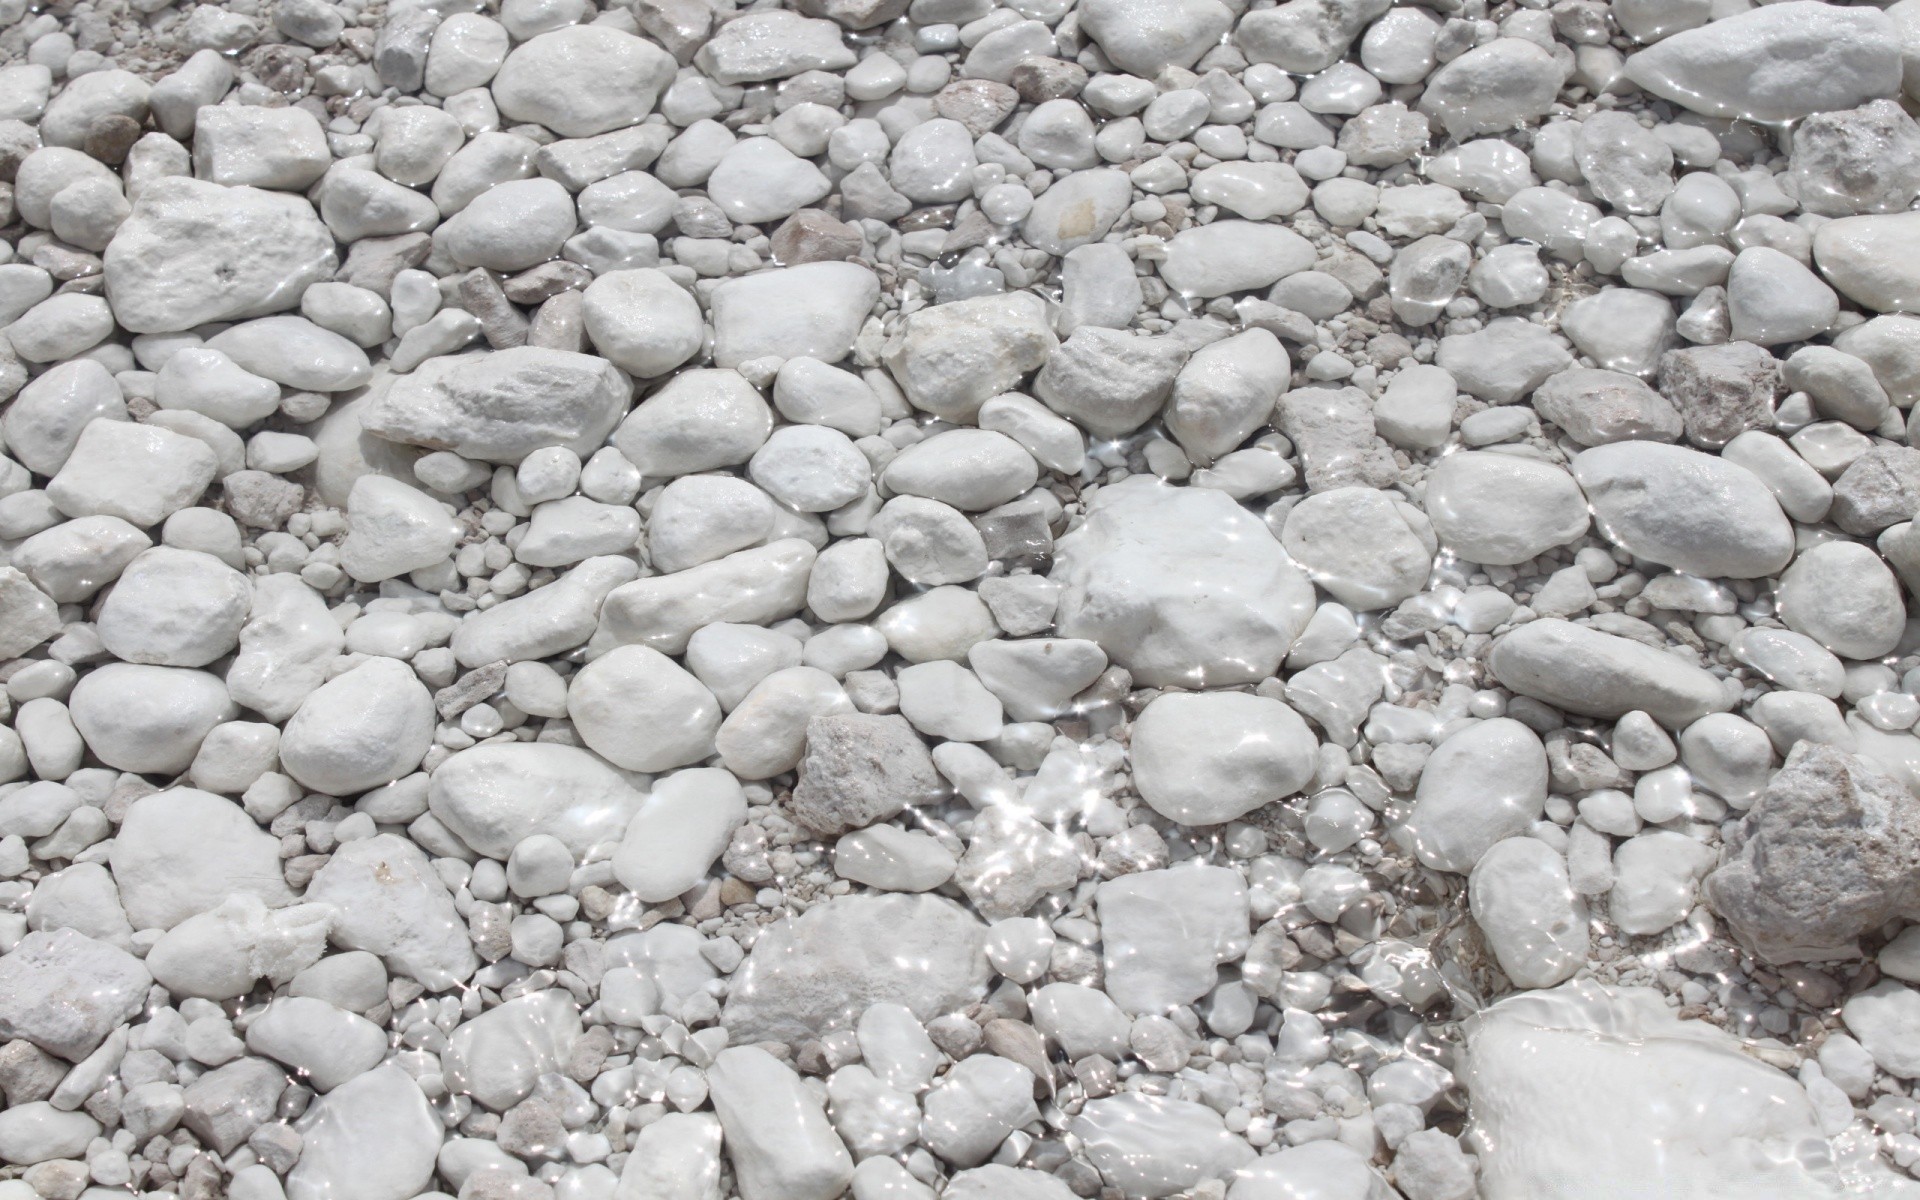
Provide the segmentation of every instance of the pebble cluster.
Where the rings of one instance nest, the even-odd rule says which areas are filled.
[[[1920,337],[1920,0],[759,0],[49,0],[0,0],[0,1200],[1074,1200],[1910,1200],[1919,1193],[1920,771]]]

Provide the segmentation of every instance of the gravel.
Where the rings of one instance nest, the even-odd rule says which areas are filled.
[[[1920,15],[1900,4],[1675,0],[911,0],[508,0],[494,7],[413,0],[102,0],[42,9],[0,0],[0,1189],[0,1198],[241,1200],[1377,1200],[1920,1195],[1920,859],[1920,651],[1907,600],[1920,580],[1920,211]]]

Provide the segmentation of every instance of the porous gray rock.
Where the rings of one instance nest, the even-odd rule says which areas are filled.
[[[1911,917],[1920,907],[1920,799],[1865,760],[1834,746],[1801,741],[1727,842],[1721,865],[1704,880],[1705,897],[1743,945],[1765,961],[1776,964],[1858,957],[1857,939],[1895,917]]]
[[[859,713],[839,713],[814,717],[807,725],[807,748],[789,804],[793,815],[808,827],[826,835],[837,835],[889,819],[910,804],[923,803],[939,793],[942,785],[926,746],[902,718]]]

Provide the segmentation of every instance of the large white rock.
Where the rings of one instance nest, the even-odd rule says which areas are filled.
[[[340,546],[340,565],[358,582],[375,583],[443,562],[451,555],[461,536],[461,528],[440,503],[416,488],[382,474],[368,473],[355,481],[348,499],[348,535]]]
[[[1522,563],[1550,549],[1574,541],[1589,529],[1588,509],[1575,482],[1562,467],[1542,460],[1489,451],[1469,451],[1444,456],[1429,474],[1423,504],[1441,543],[1469,562],[1500,566]]]
[[[231,893],[251,893],[271,907],[290,903],[293,898],[280,869],[279,840],[261,828],[234,801],[190,788],[178,788],[149,795],[131,804],[111,848],[108,858],[122,903],[136,929],[168,929],[194,915],[215,908]]]
[[[1153,1200],[1185,1192],[1211,1180],[1229,1180],[1258,1156],[1246,1140],[1230,1132],[1218,1112],[1200,1103],[1132,1092],[1088,1102],[1069,1126],[1106,1182],[1130,1200]]]
[[[1548,789],[1548,760],[1539,736],[1518,721],[1502,717],[1471,726],[1442,742],[1427,760],[1417,787],[1415,805],[1404,827],[1420,860],[1433,869],[1465,873],[1498,841],[1524,832],[1542,813]]]
[[[593,849],[618,841],[644,798],[621,775],[589,751],[561,744],[512,742],[477,746],[452,755],[429,776],[428,809],[474,851],[504,861],[519,842],[538,832],[556,837],[581,861]]]
[[[1056,622],[1061,636],[1093,640],[1142,685],[1218,686],[1259,681],[1272,675],[1313,612],[1313,589],[1264,524],[1220,491],[1170,487],[1139,476],[1102,489],[1088,505],[1084,524],[1058,541],[1051,579],[1063,585]]]
[[[597,352],[637,378],[649,379],[667,375],[699,352],[706,333],[698,303],[690,292],[659,269],[608,270],[583,289],[583,315],[588,336]]]
[[[85,427],[67,458],[47,485],[46,496],[68,517],[114,516],[142,528],[151,527],[198,500],[219,470],[219,459],[206,442],[155,424],[136,424],[120,420],[95,419]]]
[[[1466,1140],[1480,1158],[1479,1196],[1487,1200],[1619,1200],[1623,1197],[1792,1197],[1796,1200],[1835,1200],[1847,1194],[1812,1104],[1797,1081],[1746,1052],[1736,1039],[1705,1021],[1680,1020],[1655,990],[1611,988],[1585,981],[1507,998],[1468,1019],[1465,1061],[1459,1077],[1469,1093],[1471,1121]]]
[[[56,365],[21,388],[4,413],[0,413],[0,432],[5,436],[8,455],[37,474],[52,476],[63,465],[86,426],[95,419],[126,421],[127,413],[121,388],[104,366],[90,359],[79,359]]]
[[[1609,540],[1638,557],[1706,578],[1755,578],[1775,574],[1785,567],[1794,555],[1794,529],[1769,488],[1751,471],[1725,459],[1680,446],[1644,441],[1623,441],[1588,449],[1574,458],[1570,469],[1587,497],[1600,530]]]
[[[186,330],[205,323],[253,317],[296,307],[307,286],[330,278],[338,264],[332,235],[303,197],[243,187],[227,187],[182,176],[155,178],[141,188],[131,216],[121,225],[103,255],[106,294],[118,324],[138,334]]]
[[[913,406],[947,420],[972,423],[986,400],[1015,389],[1026,374],[1043,366],[1059,342],[1048,321],[1044,304],[1033,293],[1021,292],[978,297],[925,307],[909,315],[883,349],[883,361]]]
[[[151,545],[151,539],[127,522],[113,516],[94,516],[70,520],[18,542],[11,557],[12,567],[25,574],[34,586],[58,604],[85,601],[107,583],[111,583],[134,557]]]
[[[1184,295],[1208,298],[1263,288],[1313,265],[1317,255],[1309,241],[1281,225],[1237,220],[1220,220],[1207,225],[1189,227],[1170,239],[1159,271],[1167,286]]]
[[[1715,676],[1670,652],[1560,619],[1540,619],[1513,630],[1497,641],[1488,662],[1496,678],[1506,687],[1569,712],[1614,718],[1635,710],[1647,712],[1668,728],[1683,728],[1707,714],[1726,711],[1734,703]]]
[[[430,358],[411,374],[395,377],[361,415],[364,428],[389,440],[455,452],[469,459],[514,464],[535,449],[563,445],[587,459],[626,413],[633,386],[624,374],[604,359],[563,350],[523,346],[504,350]]]
[[[590,649],[599,652],[630,643],[648,646],[668,655],[683,654],[694,632],[712,623],[769,624],[793,615],[805,606],[808,581],[817,552],[810,543],[796,538],[786,538],[675,573],[633,580],[607,593]]]
[[[140,664],[106,663],[80,677],[67,701],[74,726],[95,756],[108,765],[122,770],[161,775],[177,775],[191,764],[209,730],[239,714],[217,676],[202,671]]]
[[[1789,122],[1813,113],[1854,108],[1869,100],[1897,95],[1902,80],[1901,41],[1892,21],[1876,9],[1794,0],[1788,3],[1757,7],[1665,38],[1626,59],[1626,78],[1653,94],[1705,116],[1748,119],[1768,123]]]
[[[745,463],[766,442],[773,425],[773,413],[757,390],[736,371],[719,369],[682,371],[637,406],[620,424],[612,439],[614,447],[645,476],[664,477],[687,475]]]
[[[1306,496],[1289,511],[1280,537],[1290,556],[1334,599],[1360,612],[1389,608],[1421,592],[1430,574],[1437,541],[1430,521],[1407,503],[1374,488],[1357,486],[1336,488]]]
[[[431,745],[436,721],[432,697],[413,670],[399,660],[375,656],[326,683],[307,696],[284,728],[278,752],[285,772],[311,789],[337,796],[349,796],[389,783],[415,770]]]
[[[1485,852],[1470,873],[1469,896],[1474,919],[1507,977],[1520,988],[1541,988],[1563,983],[1586,964],[1589,947],[1587,904],[1571,888],[1566,858],[1544,842],[1531,837],[1515,836],[1498,843]]]
[[[103,644],[122,661],[177,667],[202,667],[234,649],[249,612],[252,591],[247,577],[210,554],[161,545],[143,552],[128,565],[100,608],[95,624]]]
[[[1847,999],[1841,1010],[1842,1020],[1880,1068],[1899,1078],[1912,1079],[1920,1075],[1920,993],[1900,982],[1884,980]]]
[[[1217,43],[1232,25],[1233,11],[1217,0],[1088,0],[1081,8],[1082,26],[1112,62],[1129,73],[1152,79],[1168,66],[1189,67]]]
[[[1400,1194],[1387,1184],[1365,1155],[1340,1141],[1322,1140],[1287,1148],[1239,1170],[1228,1191],[1228,1200],[1400,1200]]]
[[[1203,693],[1165,693],[1149,703],[1136,720],[1130,745],[1135,783],[1141,797],[1159,814],[1185,825],[1218,825],[1298,792],[1316,773],[1318,743],[1304,720],[1281,701],[1245,693],[1207,692]]]
[[[329,936],[336,946],[378,954],[389,968],[437,991],[452,987],[471,977],[478,963],[464,920],[455,908],[452,896],[421,849],[407,838],[388,834],[342,843],[309,883],[305,898],[310,902],[332,905],[336,914]]]
[[[568,689],[568,711],[576,729],[589,747],[616,765],[634,771],[657,772],[687,765],[711,756],[721,715],[718,703],[703,683],[663,653],[643,645],[620,646],[593,661],[575,675]]]
[[[273,1000],[246,1030],[247,1049],[273,1059],[298,1072],[305,1083],[322,1093],[332,1091],[379,1065],[388,1051],[386,1031],[371,1021],[317,997],[287,996]]]
[[[1106,991],[1127,1013],[1159,1015],[1176,1006],[1190,1003],[1214,989],[1219,965],[1240,958],[1249,944],[1249,897],[1243,877],[1230,868],[1189,864],[1174,868],[1139,872],[1101,883],[1096,895],[1102,934]]]
[[[879,295],[879,280],[869,268],[853,262],[819,262],[760,272],[724,281],[713,290],[711,303],[715,366],[728,367],[769,355],[787,359],[805,357],[832,364],[847,356]]]
[[[317,1100],[297,1124],[303,1141],[299,1160],[286,1179],[286,1200],[337,1200],[348,1195],[360,1200],[407,1200],[429,1186],[445,1129],[412,1076],[397,1064],[387,1064],[364,1074]]]
[[[115,1031],[142,1012],[152,979],[144,965],[128,952],[70,929],[28,932],[0,962],[0,1037],[25,1039],[48,1052],[77,1063],[84,1059]]]
[[[736,17],[724,23],[696,54],[696,63],[704,73],[725,86],[781,79],[808,71],[841,71],[856,64],[856,53],[843,42],[841,30],[831,21],[809,18],[793,11],[767,10]]]
[[[1022,238],[1031,245],[1054,255],[1063,255],[1080,246],[1101,240],[1127,208],[1132,196],[1132,185],[1124,172],[1109,168],[1098,168],[1073,172],[1060,179],[1035,201],[1021,228]]]
[[[722,1020],[735,1042],[772,1041],[799,1042],[837,1028],[850,1028],[866,1008],[877,1003],[898,1003],[910,1008],[922,1021],[963,1009],[980,998],[991,973],[985,954],[987,926],[949,899],[929,895],[841,896],[809,909],[802,916],[766,927],[732,982]]]
[[[513,121],[538,123],[566,138],[585,138],[638,123],[652,111],[657,96],[672,80],[677,67],[673,57],[652,42],[603,24],[570,26],[537,35],[510,52],[491,82],[492,95],[501,113]]]
[[[722,1200],[720,1184],[722,1128],[714,1114],[669,1112],[638,1131],[619,1180],[614,1200]]]

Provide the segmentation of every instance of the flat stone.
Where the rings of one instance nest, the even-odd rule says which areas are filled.
[[[144,1007],[151,978],[143,964],[129,953],[70,929],[28,932],[0,962],[0,1039],[24,1038],[44,1050],[76,1063],[85,1058],[115,1029],[132,1020]]]
[[[561,445],[587,458],[601,445],[626,412],[633,392],[631,382],[608,362],[581,353],[527,346],[498,351],[431,358],[412,373],[394,378],[361,415],[366,430],[391,440],[455,452],[466,458],[513,464],[535,449]]]
[[[842,896],[811,908],[801,916],[767,927],[736,975],[721,1018],[734,1040],[744,1043],[762,1040],[797,1042],[852,1025],[866,1007],[881,1003],[903,1004],[924,1022],[963,1009],[981,997],[991,973],[985,955],[986,926],[953,902],[933,895]]]

